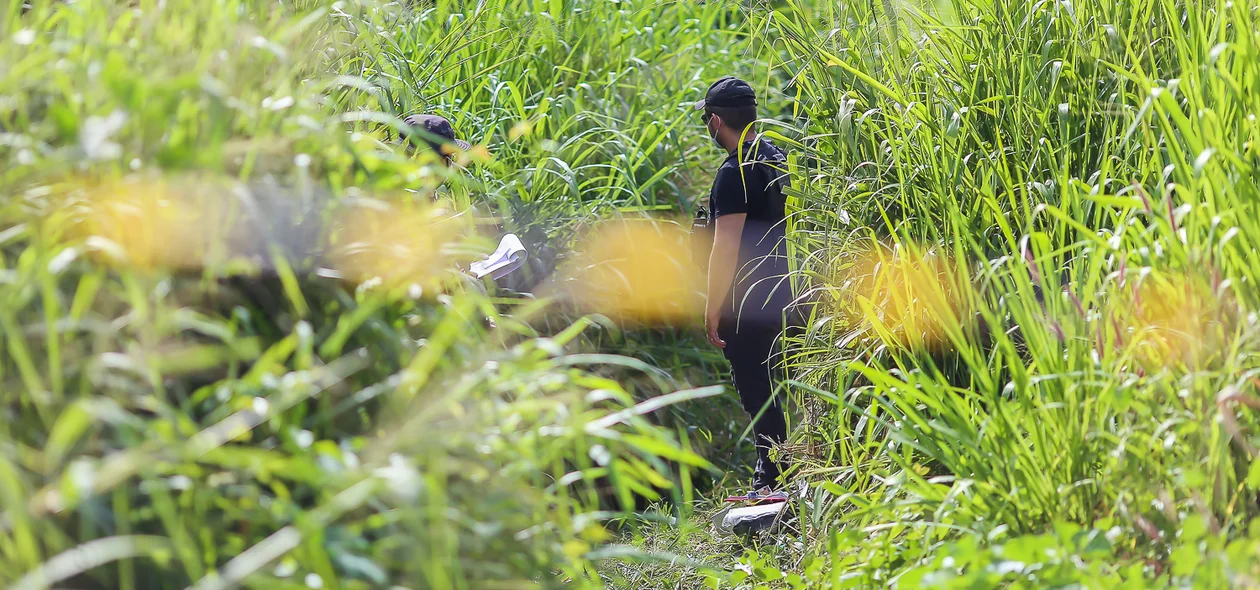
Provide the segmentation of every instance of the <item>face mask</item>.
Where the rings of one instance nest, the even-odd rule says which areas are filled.
[[[709,122],[710,123],[706,123],[706,129],[711,139],[717,147],[725,149],[722,145],[718,139],[718,134],[716,130],[712,124],[713,118],[711,118]]]

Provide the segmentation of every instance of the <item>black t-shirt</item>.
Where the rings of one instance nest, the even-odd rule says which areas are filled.
[[[737,268],[733,287],[723,305],[723,319],[738,319],[738,324],[782,325],[784,309],[792,302],[785,238],[785,194],[782,189],[788,183],[786,155],[767,140],[759,138],[745,144],[723,162],[716,175],[710,195],[711,221],[728,214],[747,214],[741,237]]]

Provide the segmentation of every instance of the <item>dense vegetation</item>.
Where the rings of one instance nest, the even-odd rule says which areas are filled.
[[[830,274],[873,255],[884,265],[852,288],[828,281],[839,308],[856,312],[819,317],[819,341],[801,349],[802,397],[827,400],[811,436],[821,478],[813,518],[827,544],[825,575],[835,585],[851,573],[871,583],[989,585],[1002,581],[1038,586],[1071,582],[1097,587],[1191,583],[1208,587],[1254,584],[1257,542],[1256,391],[1256,176],[1257,6],[1251,2],[1100,2],[1022,3],[957,2],[933,16],[889,7],[787,12],[775,19],[812,116],[807,211],[817,272]],[[879,25],[824,33],[809,23],[865,22]],[[862,246],[868,238],[881,238],[891,255]]]
[[[1163,0],[717,3],[256,1],[8,2],[0,6],[0,381],[5,387],[0,463],[0,580],[18,587],[344,587],[483,588],[526,586],[719,587],[1255,586],[1258,553],[1257,294],[1260,8],[1249,2]],[[671,219],[690,216],[718,158],[690,106],[713,78],[733,71],[763,91],[764,129],[792,150],[792,247],[802,261],[792,281],[815,302],[810,331],[790,344],[793,478],[807,490],[785,532],[746,541],[711,538],[706,517],[724,480],[699,482],[729,462],[744,423],[719,386],[721,365],[677,312],[598,305],[568,295],[596,262],[577,255],[599,219],[656,217],[667,245]],[[560,268],[537,299],[506,296],[451,271],[495,234],[472,217],[556,249]],[[399,115],[440,112],[475,146],[452,171],[395,146]]]

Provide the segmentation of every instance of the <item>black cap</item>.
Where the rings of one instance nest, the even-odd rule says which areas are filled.
[[[712,107],[730,107],[753,106],[757,104],[755,92],[747,82],[732,76],[725,76],[716,81],[709,87],[704,99],[695,103],[695,109],[700,110]]]
[[[449,121],[443,117],[436,115],[421,114],[408,116],[404,120],[407,126],[422,132],[416,134],[418,138],[424,141],[434,149],[440,152],[443,145],[452,144],[465,151],[471,147],[469,143],[457,139]]]

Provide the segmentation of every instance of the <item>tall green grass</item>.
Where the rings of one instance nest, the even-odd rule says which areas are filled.
[[[1257,49],[1257,7],[1231,2],[955,2],[924,6],[902,3],[794,4],[768,15],[765,35],[777,41],[789,90],[802,98],[799,240],[812,255],[804,270],[823,299],[809,335],[797,344],[795,398],[813,411],[799,440],[805,476],[815,481],[807,537],[817,539],[811,585],[1051,586],[1246,585],[1254,584],[1256,479],[1254,230]],[[885,247],[878,266],[862,262]],[[904,263],[929,270],[902,274]]]

